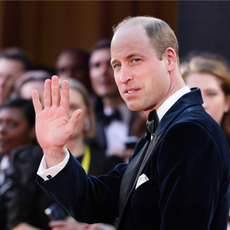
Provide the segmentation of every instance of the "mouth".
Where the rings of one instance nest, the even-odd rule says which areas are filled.
[[[130,90],[126,91],[126,93],[130,94],[134,92],[136,90]]]
[[[127,100],[134,99],[136,96],[137,98],[138,93],[140,89],[138,88],[128,88],[130,89],[125,89],[123,92],[124,98],[129,99]]]
[[[124,91],[124,94],[133,94],[133,93],[138,91],[139,89],[140,88],[136,88],[132,87],[131,89],[131,87],[129,88],[124,89],[123,93]]]

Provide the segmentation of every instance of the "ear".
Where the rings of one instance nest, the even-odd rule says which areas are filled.
[[[168,47],[165,52],[163,56],[165,57],[166,63],[168,70],[168,71],[172,71],[176,68],[177,64],[177,57],[176,53],[173,48],[169,47]]]

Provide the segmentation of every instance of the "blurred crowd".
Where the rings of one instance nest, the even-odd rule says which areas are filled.
[[[62,207],[39,187],[35,182],[36,174],[43,153],[36,139],[35,128],[35,114],[31,100],[32,89],[37,89],[41,102],[43,98],[45,80],[51,78],[54,73],[60,78],[60,85],[63,80],[68,80],[70,88],[69,116],[77,109],[81,109],[82,113],[73,136],[68,140],[67,147],[89,175],[98,176],[106,173],[121,163],[127,163],[138,141],[145,133],[146,118],[142,112],[134,112],[129,110],[120,95],[114,79],[113,72],[110,62],[110,39],[103,39],[96,42],[89,52],[78,47],[68,48],[62,51],[57,57],[53,72],[47,68],[37,68],[36,63],[32,63],[24,51],[15,47],[3,49],[0,53],[0,230],[7,230],[12,229],[17,230],[54,229],[52,230],[64,229],[82,230],[84,229],[97,230],[101,229],[114,230],[113,223],[102,223],[94,224],[78,222],[68,215]],[[218,55],[209,53],[197,53],[193,52],[181,60],[181,72],[185,82],[190,87],[200,87],[204,102],[203,107],[222,128],[229,143],[230,140],[230,71],[227,61]]]

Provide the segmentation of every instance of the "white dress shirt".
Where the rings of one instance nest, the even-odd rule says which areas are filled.
[[[125,141],[127,138],[129,130],[129,123],[131,119],[132,113],[128,108],[126,104],[124,103],[123,103],[117,108],[121,115],[122,120],[114,120],[108,125],[104,127],[104,130],[106,138],[107,147],[106,152],[105,150],[107,156],[117,155],[121,157],[123,156],[123,153],[125,149]],[[113,111],[109,108],[104,108],[104,113],[107,115],[111,115]]]

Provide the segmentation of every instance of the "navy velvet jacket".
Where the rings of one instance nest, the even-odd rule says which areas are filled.
[[[164,134],[154,149],[143,171],[150,179],[133,191],[122,219],[123,225],[118,229],[134,230],[226,230],[229,210],[230,155],[227,142],[221,128],[203,109],[200,89],[194,89],[189,93],[183,95],[169,110],[164,116],[160,123],[158,135],[164,130]],[[119,191],[122,177],[128,164],[120,164],[107,174],[98,178],[87,176],[76,160],[71,156],[69,161],[65,168],[51,180],[44,182],[42,178],[37,177],[37,181],[43,189],[60,202],[73,217],[82,222],[109,222],[118,216],[119,204]],[[135,157],[146,141],[144,137],[138,144],[130,161]]]

